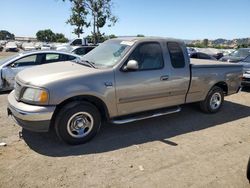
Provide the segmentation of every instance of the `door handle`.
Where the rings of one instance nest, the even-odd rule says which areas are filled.
[[[161,76],[160,79],[161,81],[165,81],[169,79],[169,76],[167,75],[163,75],[165,76]]]

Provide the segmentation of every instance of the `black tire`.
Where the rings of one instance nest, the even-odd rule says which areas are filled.
[[[97,133],[99,131],[101,124],[101,118],[100,114],[98,110],[95,106],[88,102],[76,101],[77,102],[72,102],[64,106],[59,112],[56,116],[55,125],[55,130],[58,137],[65,142],[72,145],[76,145],[85,143],[92,139]],[[78,127],[79,121],[81,121],[82,125],[91,125],[91,128],[80,128]],[[81,133],[86,135],[82,135],[78,133],[78,130],[81,130]],[[91,122],[93,123],[88,123]],[[86,132],[84,131],[87,130]]]
[[[219,87],[215,86],[209,91],[208,95],[207,95],[205,100],[200,102],[200,108],[203,112],[208,113],[215,113],[219,111],[223,104],[224,100],[224,93],[222,89]],[[210,101],[211,101],[213,96],[218,96],[219,99],[220,97],[220,105],[219,103],[216,107],[216,105],[212,105]]]
[[[247,169],[247,178],[249,181],[250,184],[250,157],[249,159]]]

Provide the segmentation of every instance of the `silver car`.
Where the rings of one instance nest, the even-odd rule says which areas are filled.
[[[242,85],[245,86],[250,86],[250,55],[248,56],[243,60],[240,62],[238,63],[242,65],[243,65],[243,74]]]
[[[14,82],[16,74],[24,69],[39,65],[50,63],[73,60],[77,58],[81,58],[78,55],[65,52],[53,51],[48,50],[50,51],[36,51],[20,53],[14,56],[4,59],[0,60],[0,91],[4,91],[11,90],[14,88]]]

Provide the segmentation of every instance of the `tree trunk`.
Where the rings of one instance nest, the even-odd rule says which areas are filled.
[[[93,36],[94,34],[93,41],[95,45],[97,41],[96,38],[96,17],[94,13],[93,14],[94,19],[93,30]]]

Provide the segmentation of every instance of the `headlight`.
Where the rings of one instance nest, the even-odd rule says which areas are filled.
[[[39,88],[26,88],[22,96],[22,100],[29,103],[40,104],[48,104],[49,96],[48,92],[46,90]]]

